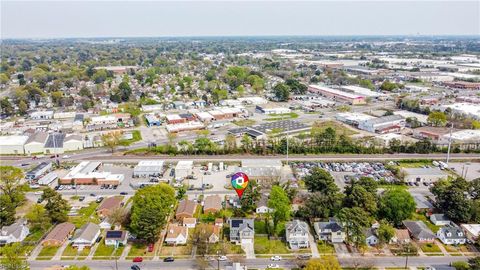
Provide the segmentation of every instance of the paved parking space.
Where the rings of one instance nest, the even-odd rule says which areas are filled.
[[[449,162],[449,167],[453,169],[458,175],[463,176],[466,180],[470,181],[474,179],[480,178],[480,163],[476,162],[469,162],[455,163]]]

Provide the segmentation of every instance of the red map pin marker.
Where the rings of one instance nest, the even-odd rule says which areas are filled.
[[[245,174],[241,172],[236,172],[238,173],[233,174],[231,178],[231,182],[232,186],[235,190],[240,199],[242,198],[244,191],[247,187],[249,182],[248,176]]]

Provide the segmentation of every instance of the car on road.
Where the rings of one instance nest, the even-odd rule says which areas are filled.
[[[228,259],[227,256],[219,256],[218,259],[218,261],[226,261]]]
[[[133,257],[133,262],[143,262],[143,258],[141,257],[135,257],[134,259]]]
[[[64,154],[63,159],[67,159],[71,157],[69,155],[65,155]]]
[[[266,267],[269,269],[278,269],[279,267],[279,265],[277,264],[270,264]]]
[[[130,269],[133,270],[140,270],[140,267],[137,265],[132,265]]]
[[[90,196],[95,197],[96,195],[97,194],[91,193]]]
[[[31,164],[27,163],[25,163],[21,164],[22,167],[29,166]]]
[[[166,262],[174,262],[174,258],[172,257],[166,257],[166,259],[165,257],[163,261]]]
[[[120,192],[120,195],[128,195],[128,193],[126,192]]]
[[[307,254],[301,254],[297,256],[297,259],[304,260],[309,260],[311,257],[311,255]]]
[[[85,196],[80,196],[79,199],[79,201],[84,201],[85,200]]]
[[[103,201],[104,197],[98,197],[96,200],[97,203],[99,203]]]
[[[271,259],[273,261],[278,261],[282,260],[282,257],[280,256],[272,256]]]

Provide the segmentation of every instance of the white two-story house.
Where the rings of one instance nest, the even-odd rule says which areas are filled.
[[[232,242],[238,244],[249,243],[253,243],[254,235],[254,220],[252,219],[240,218],[230,218],[229,220],[230,232],[230,242]]]
[[[286,233],[286,240],[289,244],[290,248],[296,250],[296,249],[307,248],[309,247],[309,231],[307,223],[299,220],[293,220],[292,222],[288,222],[286,225],[285,229]]]

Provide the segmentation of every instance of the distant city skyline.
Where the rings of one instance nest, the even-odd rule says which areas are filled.
[[[357,1],[316,1],[304,2],[248,1],[244,2],[234,1],[227,2],[217,1],[208,2],[198,1],[165,2],[153,1],[145,2],[107,1],[39,1],[1,1],[1,38],[83,38],[106,37],[171,37],[194,36],[324,36],[391,35],[425,36],[438,35],[480,35],[480,1]]]

